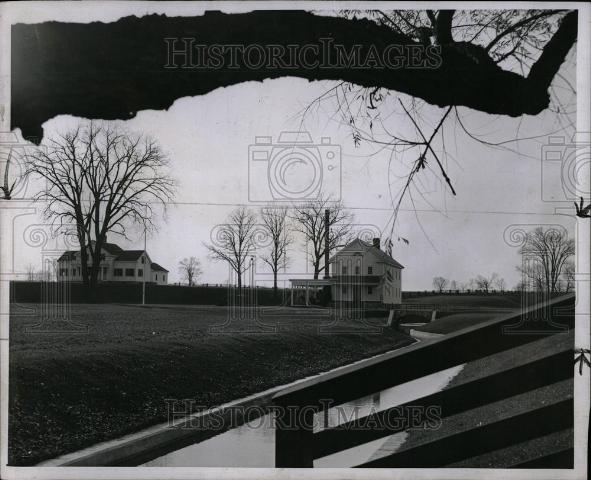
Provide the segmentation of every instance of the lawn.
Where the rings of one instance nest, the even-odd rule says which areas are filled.
[[[414,326],[415,330],[432,333],[444,334],[475,325],[521,308],[523,299],[521,293],[506,293],[504,294],[479,294],[461,295],[448,294],[409,298],[404,300],[404,304],[429,305],[436,309],[441,308],[437,311],[436,320],[423,326]],[[401,323],[424,322],[425,318],[414,316],[407,316]],[[535,304],[535,298],[531,297],[531,302]]]
[[[453,314],[436,320],[423,326],[418,326],[412,327],[416,330],[432,333],[445,334],[469,327],[488,320],[492,320],[500,315],[497,313],[490,313],[475,312],[471,313],[465,313]]]
[[[386,319],[370,319],[365,322],[342,320],[333,326],[314,309],[266,308],[262,310],[265,334],[259,324],[244,320],[235,320],[226,325],[228,317],[226,307],[194,306],[72,305],[72,322],[84,326],[76,333],[68,324],[49,324],[50,328],[30,328],[40,322],[39,305],[11,305],[10,327],[9,465],[29,465],[165,421],[167,417],[165,399],[194,399],[198,405],[213,406],[412,343],[410,338],[390,328],[380,328]]]
[[[447,306],[474,309],[515,309],[520,307],[522,299],[521,293],[492,294],[454,294],[428,295],[417,297],[403,298],[403,304],[413,304]]]

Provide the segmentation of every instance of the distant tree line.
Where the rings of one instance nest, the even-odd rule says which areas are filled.
[[[450,280],[441,276],[434,277],[432,283],[435,292],[442,293],[465,293],[476,292],[489,293],[494,291],[497,292],[506,292],[506,280],[494,272],[488,275],[484,275],[480,274],[464,282],[459,282],[455,280]]]
[[[575,285],[575,266],[573,258],[575,253],[575,244],[573,239],[569,239],[566,230],[549,227],[538,227],[525,233],[524,239],[519,251],[523,261],[516,267],[522,278],[512,290],[518,292],[538,292],[547,295],[573,292]],[[508,291],[505,279],[494,272],[488,275],[479,274],[465,282],[459,282],[440,276],[433,277],[432,283],[434,291],[440,293],[458,293],[478,291],[484,293]]]

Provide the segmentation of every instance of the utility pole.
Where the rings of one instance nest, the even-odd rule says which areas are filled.
[[[325,208],[325,220],[324,218],[325,226],[325,250],[324,255],[325,259],[324,274],[324,279],[326,280],[330,279],[329,264],[330,245],[329,241],[330,229],[330,210]],[[324,306],[329,306],[331,299],[331,285],[325,285],[323,289],[324,293],[323,298],[324,296],[323,302]]]
[[[144,259],[142,277],[142,305],[145,305],[146,289],[145,291],[146,285],[146,277],[147,273],[146,269],[147,265],[147,259]],[[144,254],[146,254],[146,226],[144,223]]]
[[[325,220],[324,218],[325,226],[325,250],[324,254],[325,258],[324,279],[330,279],[329,268],[329,255],[330,251],[329,240],[330,215],[330,210],[325,208]]]

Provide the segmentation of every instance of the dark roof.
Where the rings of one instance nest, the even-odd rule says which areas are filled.
[[[113,243],[103,243],[103,249],[108,253],[116,256],[115,261],[137,261],[145,251],[143,250],[125,250]],[[79,250],[71,250],[63,253],[57,260],[60,261],[73,260],[75,254],[79,252]],[[151,270],[167,272],[169,271],[156,263],[152,263]]]
[[[74,258],[74,253],[75,255],[76,251],[66,251],[59,257],[57,261],[73,260]]]
[[[110,254],[115,255],[119,254],[124,251],[122,248],[117,245],[113,243],[105,243],[102,248]]]
[[[135,261],[145,252],[142,250],[121,250],[121,253],[117,256],[115,260],[118,261]]]
[[[365,242],[360,239],[355,239],[336,253],[334,256],[330,258],[330,262],[334,261],[335,257],[341,253],[345,253],[349,251],[370,251],[376,255],[382,262],[400,269],[404,268],[402,265],[385,252],[369,243]]]
[[[169,271],[158,264],[153,262],[151,265],[151,270],[156,271],[162,271],[167,272]]]

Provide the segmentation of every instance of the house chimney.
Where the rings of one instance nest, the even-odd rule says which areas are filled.
[[[380,249],[380,238],[378,237],[374,238],[373,239],[373,247]]]

